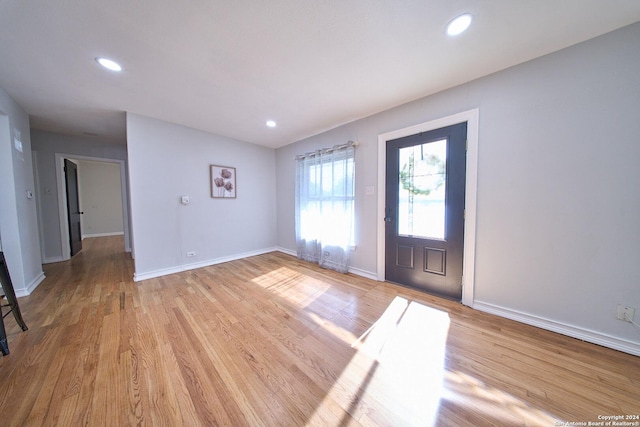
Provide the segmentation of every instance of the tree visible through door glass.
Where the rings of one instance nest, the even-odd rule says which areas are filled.
[[[447,140],[443,139],[419,145],[412,146],[399,149],[399,170],[398,229],[398,235],[445,240],[445,209]]]

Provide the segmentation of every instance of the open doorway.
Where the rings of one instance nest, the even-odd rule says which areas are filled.
[[[67,190],[64,167],[66,160],[71,160],[80,166],[78,184],[79,201],[78,212],[84,213],[79,215],[82,238],[124,234],[125,252],[131,252],[128,205],[125,164],[123,160],[99,158],[60,153],[56,153],[56,174],[59,188]],[[62,244],[62,260],[69,260],[73,253],[70,235],[70,219],[74,213],[69,211],[67,191],[58,191],[58,205],[60,220],[60,237]]]

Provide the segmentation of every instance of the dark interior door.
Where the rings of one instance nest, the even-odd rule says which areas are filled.
[[[466,122],[386,142],[386,165],[385,260],[386,280],[413,287],[432,293],[460,300],[462,295],[462,283],[466,154]]]
[[[69,240],[71,252],[71,256],[73,256],[82,250],[81,224],[80,216],[83,212],[80,211],[79,204],[77,168],[76,164],[66,159],[64,161],[64,167],[66,187],[67,207],[69,230]]]

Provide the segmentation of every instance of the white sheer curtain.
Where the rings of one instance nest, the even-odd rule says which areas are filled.
[[[296,157],[296,237],[298,258],[308,261],[319,263],[322,267],[345,273],[348,271],[350,253],[353,242],[354,212],[354,166],[355,144],[351,140],[348,144],[310,153]]]

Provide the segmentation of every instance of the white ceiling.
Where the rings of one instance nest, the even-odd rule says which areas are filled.
[[[186,0],[182,1],[162,0],[0,0],[0,84],[30,115],[32,128],[73,135],[93,134],[116,141],[125,141],[125,111],[131,112],[270,147],[278,147],[594,37],[640,20],[640,0]],[[445,36],[445,25],[463,11],[475,15],[469,31],[453,39]],[[104,55],[121,63],[125,70],[118,74],[101,69],[93,58]],[[277,128],[266,128],[265,120],[277,120]]]

